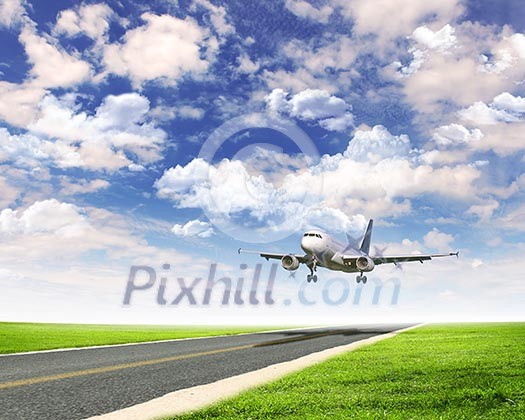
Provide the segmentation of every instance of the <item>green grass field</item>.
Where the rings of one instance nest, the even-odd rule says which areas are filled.
[[[204,337],[218,335],[228,335],[258,331],[268,330],[271,328],[229,327],[211,327],[207,326],[195,327],[113,325],[50,324],[36,323],[14,323],[0,322],[0,354],[64,348],[140,342],[183,338]]]
[[[525,419],[525,323],[509,324],[483,324],[426,326],[403,333],[393,338],[359,349],[253,390],[199,412],[177,417],[177,419],[274,419],[278,418],[305,419],[329,418],[340,419],[358,418],[367,419]]]

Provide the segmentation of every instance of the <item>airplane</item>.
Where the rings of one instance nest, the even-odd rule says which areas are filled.
[[[311,270],[307,277],[308,282],[317,282],[318,279],[316,273],[318,267],[323,267],[331,270],[349,273],[360,273],[356,278],[357,283],[367,284],[367,276],[362,274],[370,272],[378,265],[392,262],[396,266],[400,263],[416,261],[422,262],[433,258],[451,256],[459,257],[459,252],[438,254],[395,256],[370,256],[370,245],[374,219],[370,219],[359,248],[352,245],[352,238],[348,235],[349,244],[345,246],[331,237],[326,233],[319,230],[310,230],[304,233],[300,245],[305,254],[291,254],[271,253],[247,250],[239,248],[238,253],[245,253],[258,254],[267,260],[272,259],[280,259],[282,267],[290,272],[298,269],[300,264],[304,264]]]

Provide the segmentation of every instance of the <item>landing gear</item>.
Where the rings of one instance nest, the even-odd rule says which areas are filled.
[[[309,282],[314,281],[312,282],[316,283],[318,279],[316,274],[311,274],[307,276],[307,281]]]
[[[361,283],[365,284],[367,283],[367,277],[362,275],[362,273],[356,277],[356,279],[357,283],[363,282]]]
[[[318,279],[316,274],[315,274],[317,266],[317,262],[314,257],[314,259],[307,265],[310,270],[310,274],[308,275],[307,276],[307,282],[311,282],[312,280],[315,284],[316,283]]]

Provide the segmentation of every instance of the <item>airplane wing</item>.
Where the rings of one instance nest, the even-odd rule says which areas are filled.
[[[371,257],[375,264],[378,265],[388,263],[392,263],[397,265],[397,263],[407,262],[418,261],[422,263],[426,260],[430,260],[433,258],[452,256],[459,256],[459,251],[454,253],[438,254],[421,255],[399,256],[385,256]]]
[[[409,262],[418,261],[422,263],[427,260],[431,260],[433,258],[452,256],[459,256],[459,251],[454,253],[439,254],[417,255],[395,256],[380,256],[370,257],[374,262],[375,266],[376,265],[391,263],[395,264],[405,262]],[[360,256],[351,255],[353,256],[342,256],[342,259],[345,264],[351,265],[355,265],[355,261]]]
[[[239,248],[237,253],[246,253],[257,254],[267,260],[272,259],[282,259],[285,255],[289,255],[291,254],[275,253],[270,253],[258,251],[246,250]],[[300,263],[307,263],[310,261],[310,257],[307,255],[294,255]]]

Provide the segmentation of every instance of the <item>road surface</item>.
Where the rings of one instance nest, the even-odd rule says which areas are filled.
[[[221,337],[96,348],[1,356],[0,361],[0,419],[37,419],[42,420],[81,419],[110,412],[150,400],[174,391],[208,383],[255,370],[274,364],[291,360],[316,352],[403,328],[409,325],[376,325],[360,327],[343,327],[304,329]]]

